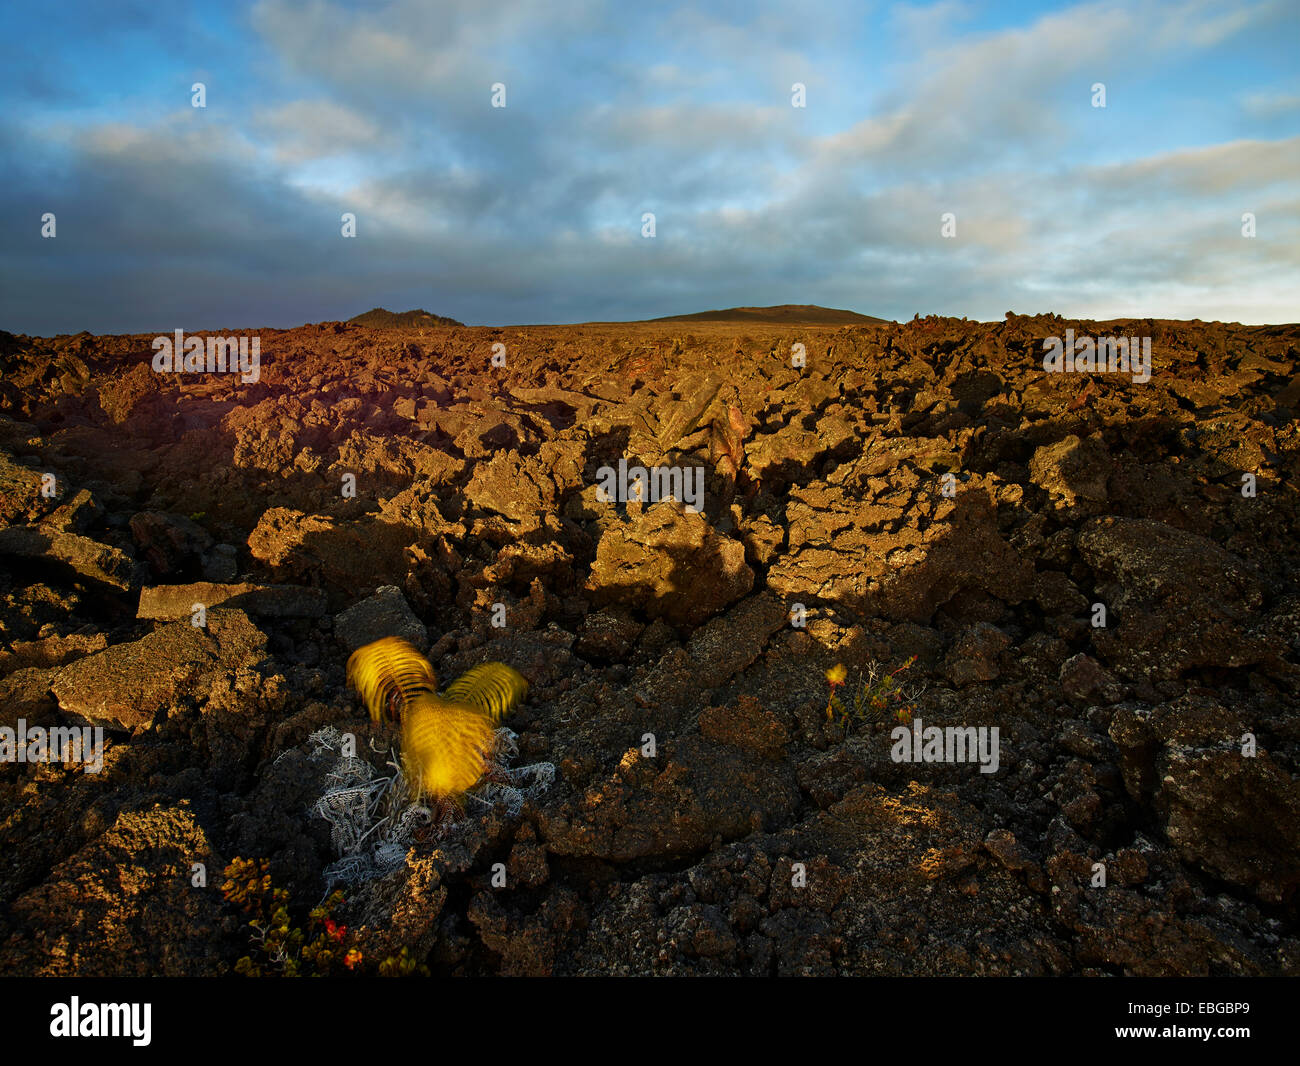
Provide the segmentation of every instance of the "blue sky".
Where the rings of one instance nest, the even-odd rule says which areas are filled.
[[[0,202],[0,328],[32,334],[287,326],[348,317],[374,306],[423,307],[476,325],[630,319],[741,305],[816,303],[904,320],[919,311],[997,320],[1007,310],[1095,317],[1146,316],[1272,322],[1300,320],[1300,6],[1292,0],[1157,0],[1128,4],[629,3],[462,0],[263,0],[257,3],[9,2],[0,14],[12,61],[0,66],[0,136],[6,194]],[[357,215],[357,237],[340,236],[342,213]],[[207,108],[191,107],[192,83],[205,83]],[[940,237],[943,213],[956,215],[956,237]],[[791,107],[793,83],[806,85],[806,108]],[[641,236],[642,213],[656,214],[655,238]],[[495,82],[506,84],[506,108],[490,106]],[[1106,108],[1092,107],[1093,83],[1106,84]],[[1243,212],[1256,215],[1256,237],[1241,236]],[[40,236],[46,211],[58,220],[54,239]]]

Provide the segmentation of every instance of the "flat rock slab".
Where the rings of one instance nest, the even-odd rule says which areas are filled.
[[[206,630],[181,621],[165,627],[137,641],[116,645],[72,663],[56,675],[51,687],[62,711],[108,727],[132,731],[149,724],[159,710],[194,692],[201,694],[212,674],[254,661],[265,649],[265,637],[241,611],[220,610],[210,613]]]
[[[0,531],[0,553],[14,555],[26,558],[49,559],[64,564],[81,576],[123,591],[138,583],[139,566],[121,550],[80,535],[31,527],[12,527]]]
[[[237,608],[255,616],[320,618],[326,613],[326,597],[323,590],[301,586],[283,585],[227,584],[208,582],[198,582],[189,584],[147,587],[141,590],[137,618],[170,621],[187,619],[191,616],[195,604],[202,604],[207,611],[217,606]]]

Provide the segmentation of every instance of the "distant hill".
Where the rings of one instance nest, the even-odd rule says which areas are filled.
[[[381,308],[375,308],[369,311],[349,319],[348,323],[377,328],[409,328],[431,326],[464,326],[461,322],[444,316],[436,315],[421,309],[411,310],[404,312],[391,312]]]
[[[844,325],[882,323],[890,321],[847,310],[827,308],[815,305],[778,305],[769,307],[741,307],[653,319],[648,321],[659,322],[746,322],[770,324]]]

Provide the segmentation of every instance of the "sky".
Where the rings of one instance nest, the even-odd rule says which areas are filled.
[[[918,313],[998,320],[1008,311],[1088,318],[1155,317],[1268,323],[1300,321],[1300,9],[1296,0],[1141,0],[1129,4],[788,2],[657,3],[652,0],[260,0],[256,2],[5,0],[0,19],[8,54],[0,72],[0,329],[33,335],[282,327],[348,318],[376,306],[425,309],[475,325],[632,320],[736,306],[815,303],[903,321]],[[355,217],[355,236],[343,236],[345,213]]]

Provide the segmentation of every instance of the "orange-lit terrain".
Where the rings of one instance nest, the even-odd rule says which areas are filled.
[[[348,876],[313,959],[321,972],[427,969],[434,974],[1297,974],[1300,861],[1300,375],[1300,327],[1147,320],[1095,323],[1013,315],[995,324],[932,317],[899,324],[813,308],[781,308],[643,323],[494,328],[328,323],[288,330],[222,329],[261,340],[259,375],[155,372],[153,336],[0,336],[0,727],[102,727],[103,767],[0,761],[0,972],[27,975],[214,974],[274,964],[251,948],[239,880],[263,862],[296,924],[325,896],[341,845],[314,809],[338,768],[317,731],[351,733],[370,773],[392,773],[394,726],[373,723],[344,675],[350,653],[386,635],[408,639],[446,681],[490,660],[520,671],[529,692],[503,721],[517,737],[485,763],[484,796],[412,829],[391,865]],[[1150,338],[1150,381],[1119,373],[1044,373],[1044,340],[1066,332]],[[892,733],[913,726],[997,731],[997,761],[933,761]],[[680,474],[678,499],[603,499],[619,463]],[[851,712],[871,666],[903,684]]]

